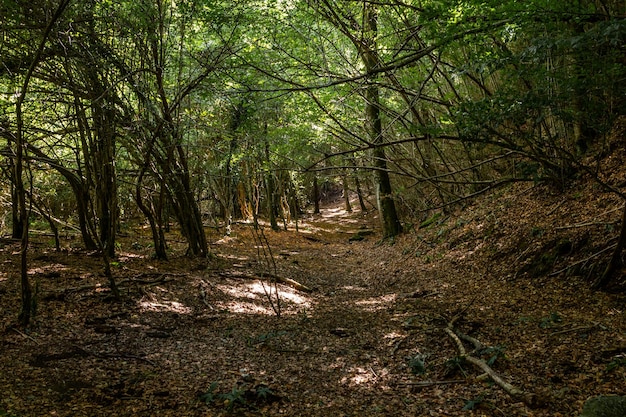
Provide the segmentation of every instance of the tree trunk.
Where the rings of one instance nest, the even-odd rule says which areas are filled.
[[[343,170],[342,177],[342,181],[344,201],[345,210],[349,213],[353,212],[352,211],[352,207],[350,201],[349,189],[348,182],[348,177],[344,168]]]
[[[367,78],[368,84],[365,91],[366,111],[366,118],[370,134],[371,141],[375,146],[373,150],[373,164],[376,169],[375,175],[377,190],[377,201],[383,229],[383,238],[392,238],[402,232],[402,227],[398,217],[393,196],[393,191],[389,175],[384,147],[384,140],[379,100],[379,88],[376,82],[376,75],[371,72],[378,66],[378,60],[376,40],[377,32],[377,10],[370,4],[365,4],[364,9],[364,18],[365,26],[364,30],[368,35],[368,40],[361,45],[361,57],[364,63],[366,70],[370,74]]]
[[[69,3],[69,0],[62,0],[47,25],[41,41],[27,72],[19,95],[16,102],[16,116],[17,126],[15,146],[16,146],[14,180],[18,202],[19,216],[19,220],[22,225],[22,230],[20,252],[20,272],[21,294],[22,301],[21,310],[18,318],[21,324],[25,326],[30,323],[33,305],[32,290],[28,276],[27,269],[28,264],[27,260],[29,240],[29,213],[26,206],[26,192],[23,179],[23,164],[25,160],[24,152],[26,148],[26,143],[24,139],[24,124],[22,107],[28,90],[30,80],[39,61],[54,23],[58,20]]]
[[[267,204],[270,223],[272,230],[278,231],[279,227],[277,221],[278,206],[273,173],[271,169],[270,150],[270,145],[267,136],[267,127],[266,125],[264,134],[265,148],[265,162],[267,167],[266,172],[266,178],[267,194],[268,204]]]
[[[320,197],[318,180],[317,175],[314,174],[313,183],[313,194],[314,210],[314,214],[319,214],[320,212]]]

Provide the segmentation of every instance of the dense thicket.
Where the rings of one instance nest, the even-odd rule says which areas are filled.
[[[187,241],[190,255],[205,257],[209,254],[204,229],[209,223],[222,227],[237,218],[267,217],[274,228],[297,217],[304,205],[318,202],[321,191],[340,181],[345,194],[357,191],[362,210],[374,205],[380,211],[384,236],[393,237],[412,221],[510,181],[550,181],[562,187],[581,173],[592,174],[602,185],[623,196],[622,190],[603,182],[593,163],[608,150],[607,134],[626,107],[626,27],[624,3],[616,0],[519,1],[395,0],[378,2],[333,0],[266,2],[258,1],[227,2],[196,0],[85,1],[81,2],[3,0],[0,5],[0,136],[2,143],[2,220],[16,238],[27,235],[27,224],[41,218],[57,235],[59,226],[77,230],[86,249],[100,249],[106,266],[116,250],[116,235],[125,222],[143,220],[150,226],[156,257],[167,258],[166,231],[173,219]]]

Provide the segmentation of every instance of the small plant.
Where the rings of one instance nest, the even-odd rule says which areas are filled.
[[[475,410],[483,401],[482,395],[472,400],[468,400],[463,408],[463,410]]]
[[[220,393],[217,390],[219,382],[212,382],[207,391],[199,395],[199,399],[207,405],[226,408],[229,412],[236,408],[248,408],[252,409],[264,404],[272,403],[281,400],[281,397],[265,384],[259,384],[253,388],[248,384],[238,385],[232,388],[230,392]]]
[[[447,360],[445,364],[447,370],[447,374],[453,374],[458,371],[461,372],[464,377],[467,377],[467,374],[464,369],[465,362],[465,358],[461,356],[457,356]]]
[[[554,324],[561,323],[562,321],[562,317],[557,313],[559,312],[551,312],[549,316],[547,317],[542,318],[539,324],[539,327],[543,329],[549,328],[553,326]]]
[[[606,371],[609,372],[621,367],[626,367],[626,355],[619,355],[615,357],[614,357],[612,361],[608,363],[606,367]]]
[[[205,402],[208,405],[212,403],[216,398],[216,394],[215,391],[219,385],[219,383],[214,381],[211,384],[207,391],[199,396],[200,400]]]
[[[495,347],[490,347],[486,348],[481,351],[481,355],[490,355],[489,360],[488,358],[487,363],[490,367],[491,366],[495,363],[497,359],[501,358],[506,359],[506,354],[505,356],[504,350],[505,348],[501,346],[493,346]]]
[[[425,361],[427,356],[423,354],[418,354],[414,356],[409,358],[408,359],[408,365],[410,369],[413,374],[418,374],[420,375],[426,373],[427,367]]]
[[[244,396],[245,391],[236,387],[228,393],[222,394],[219,395],[219,399],[223,400],[224,406],[231,410],[238,406],[246,406],[246,399]]]

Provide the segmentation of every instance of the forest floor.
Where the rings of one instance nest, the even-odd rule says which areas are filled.
[[[15,327],[19,307],[18,244],[5,238],[0,245],[0,416],[234,416],[577,416],[587,398],[602,394],[626,394],[626,295],[623,275],[611,291],[590,291],[588,282],[599,272],[618,233],[621,204],[615,197],[584,184],[561,193],[542,186],[520,184],[478,199],[469,210],[428,218],[392,242],[379,240],[376,213],[344,212],[339,203],[323,207],[321,214],[301,218],[297,232],[292,223],[287,231],[255,230],[250,224],[236,223],[230,236],[208,229],[214,258],[204,262],[185,257],[182,239],[173,237],[170,261],[152,260],[146,230],[130,227],[123,237],[113,271],[123,292],[121,301],[110,300],[98,256],[70,247],[79,241],[69,239],[60,253],[49,248],[50,238],[35,236],[29,264],[31,281],[38,283],[38,311],[30,328]],[[456,342],[445,329],[452,320],[456,329],[479,340],[485,347],[476,351],[464,340],[466,351],[483,360],[499,377],[534,397],[535,405],[511,396],[458,353]],[[290,284],[272,282],[286,277],[308,287],[297,289]]]

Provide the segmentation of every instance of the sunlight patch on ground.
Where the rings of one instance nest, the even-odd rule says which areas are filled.
[[[397,296],[396,294],[388,294],[377,297],[364,300],[357,301],[355,304],[362,307],[366,311],[376,311],[387,308],[396,300]]]
[[[144,255],[136,253],[123,252],[119,254],[118,258],[119,262],[124,262],[128,261],[132,259],[144,259],[147,257]]]
[[[220,258],[226,259],[230,259],[240,261],[248,261],[250,258],[246,256],[241,256],[226,254],[218,254],[217,256]]]
[[[217,288],[226,294],[230,295],[233,297],[240,298],[257,299],[258,295],[251,292],[250,288],[251,284],[246,284],[242,285],[235,286],[225,285],[216,285]]]
[[[190,308],[179,302],[175,301],[169,301],[165,300],[163,301],[140,301],[139,304],[141,308],[145,311],[160,312],[173,312],[179,314],[189,314],[193,311]]]
[[[345,209],[341,208],[334,208],[330,209],[325,209],[321,211],[321,216],[326,219],[329,219],[341,217],[341,223],[358,223],[358,220],[354,219],[346,218],[344,217],[351,214],[345,211]]]
[[[27,274],[30,275],[50,273],[54,272],[55,273],[67,270],[67,266],[60,264],[51,264],[41,267],[37,267],[28,269]]]
[[[392,340],[405,337],[406,336],[398,332],[392,332],[383,336],[384,339],[392,339]]]
[[[357,286],[349,285],[341,287],[344,290],[353,292],[356,291],[365,291],[366,289],[367,288]]]
[[[346,384],[350,386],[361,385],[369,383],[373,383],[377,378],[376,374],[375,374],[371,368],[365,368],[356,366],[358,367],[352,367],[350,370],[351,375],[343,377],[340,382],[342,384]]]
[[[224,236],[224,237],[214,242],[215,245],[224,244],[233,243],[237,241],[237,238],[236,238],[229,236]]]
[[[273,285],[259,281],[248,283],[236,286],[221,285],[217,285],[218,288],[225,293],[238,298],[257,299],[266,297],[266,293],[271,294],[272,298],[276,298],[276,289]],[[287,301],[305,307],[310,307],[310,301],[308,298],[296,293],[293,289],[279,285],[278,290],[278,295],[282,301]]]
[[[249,302],[237,301],[232,301],[234,302],[220,303],[218,304],[221,309],[227,310],[232,313],[247,314],[275,315],[274,311],[269,307],[262,306],[254,303]]]

